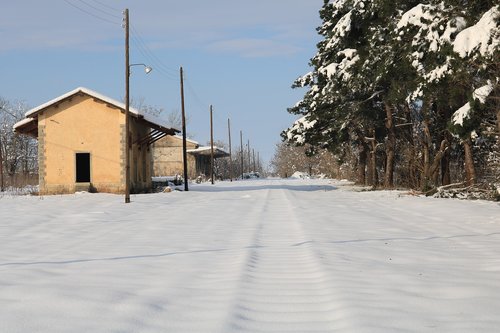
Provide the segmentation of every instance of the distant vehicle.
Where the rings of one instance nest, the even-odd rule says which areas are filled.
[[[244,173],[243,175],[243,179],[256,179],[261,178],[261,176],[259,172],[251,172],[247,173]]]

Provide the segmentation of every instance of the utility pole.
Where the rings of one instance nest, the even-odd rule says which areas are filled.
[[[248,138],[247,152],[248,158],[248,170],[249,174],[252,170],[250,170],[251,168],[251,163],[250,146],[250,142]]]
[[[255,152],[254,148],[252,148],[253,158],[253,171],[256,172],[256,163],[255,156]]]
[[[180,78],[181,100],[182,119],[183,147],[183,160],[184,182],[184,187],[185,191],[189,191],[188,186],[188,180],[187,157],[187,151],[186,126],[185,113],[184,92],[183,69],[184,68],[180,67]]]
[[[214,151],[213,132],[213,114],[212,105],[210,105],[210,124],[211,142],[211,180],[212,186],[214,183]]]
[[[257,166],[259,170],[258,172],[261,172],[260,159],[260,152],[257,152]]]
[[[240,153],[241,159],[241,178],[243,181],[244,175],[244,158],[243,143],[242,136],[242,132],[240,129],[240,143],[241,149]]]
[[[231,135],[230,120],[228,117],[228,127],[229,145],[229,165],[230,171],[229,169],[230,175],[230,180],[232,183],[233,179],[233,169],[232,156],[232,152]]]
[[[125,43],[125,79],[126,85],[125,90],[125,203],[130,203],[130,153],[129,149],[130,144],[129,129],[129,109],[130,105],[129,100],[129,79],[130,75],[129,56],[129,11],[127,7],[124,12]]]
[[[3,161],[2,147],[1,140],[0,141],[0,191],[3,192],[4,188],[4,184]]]

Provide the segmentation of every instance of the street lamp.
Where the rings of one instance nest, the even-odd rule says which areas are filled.
[[[130,68],[133,66],[144,66],[146,75],[152,71],[152,68],[142,63],[132,64],[128,64],[128,53],[127,51],[126,82],[126,95],[125,126],[125,180],[125,203],[130,203],[130,142],[129,125],[130,122],[129,117],[130,117],[129,113],[130,105],[129,86]]]
[[[129,67],[136,66],[144,66],[145,72],[147,74],[149,74],[153,69],[152,67],[145,65],[147,64],[141,63],[137,63],[135,64],[130,64]],[[129,74],[130,76],[130,72],[129,70]]]

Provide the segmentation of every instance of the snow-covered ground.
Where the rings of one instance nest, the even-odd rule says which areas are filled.
[[[293,180],[257,180],[209,185],[193,185],[189,193],[177,192],[132,196],[132,204],[124,204],[122,196],[103,194],[82,194],[42,197],[0,196],[0,332],[375,332],[497,332],[500,326],[500,208],[499,203],[413,197],[400,192],[355,192],[338,181],[297,179]]]

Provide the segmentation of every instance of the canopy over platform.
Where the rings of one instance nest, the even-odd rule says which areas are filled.
[[[209,146],[204,146],[194,149],[190,149],[186,152],[195,156],[211,156],[211,147]],[[214,158],[228,157],[230,153],[228,153],[221,148],[217,147],[214,147]]]

